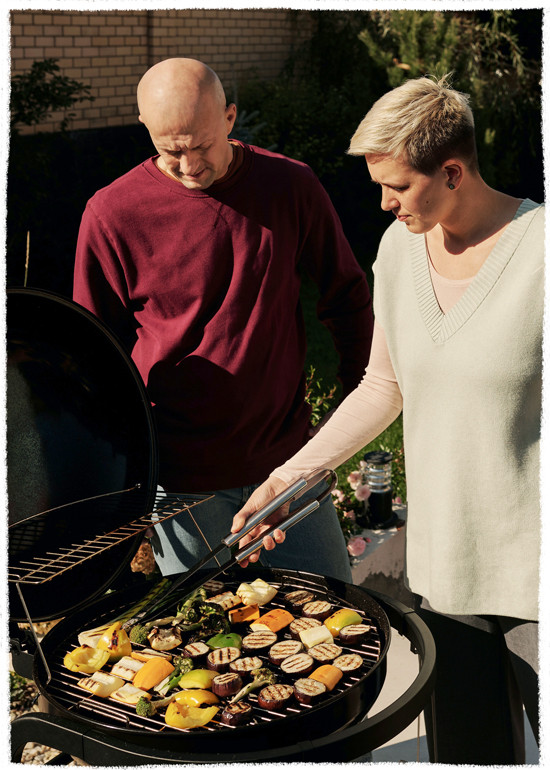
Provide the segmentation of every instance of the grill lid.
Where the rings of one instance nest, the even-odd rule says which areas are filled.
[[[14,289],[7,291],[7,463],[10,569],[10,615],[13,620],[26,619],[17,588],[17,568],[27,569],[28,562],[72,550],[74,546],[118,530],[149,512],[154,504],[158,473],[157,442],[151,407],[139,373],[115,336],[96,317],[74,302],[48,292],[28,289]],[[135,553],[139,541],[132,536],[95,555],[92,567],[85,561],[51,580],[33,586],[29,581],[19,584],[32,619],[47,620],[65,615],[106,590]]]

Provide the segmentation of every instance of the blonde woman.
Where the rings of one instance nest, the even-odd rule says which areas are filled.
[[[349,153],[365,157],[371,180],[380,187],[383,210],[396,217],[382,238],[374,268],[375,329],[371,357],[363,380],[320,431],[303,449],[274,471],[234,519],[233,531],[238,531],[248,516],[292,481],[321,467],[335,468],[367,444],[403,412],[408,499],[406,546],[406,580],[436,641],[438,664],[434,709],[425,714],[431,761],[472,764],[524,763],[523,704],[538,741],[538,610],[540,517],[539,494],[539,451],[541,402],[544,230],[544,207],[528,199],[517,199],[488,186],[480,175],[468,96],[449,87],[448,79],[413,79],[383,96],[366,115],[352,138]],[[280,531],[263,543],[267,552],[285,537]]]

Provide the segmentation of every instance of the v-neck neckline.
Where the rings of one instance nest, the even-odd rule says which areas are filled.
[[[533,216],[539,205],[526,198],[520,204],[513,218],[497,241],[478,272],[473,278],[457,303],[446,313],[441,310],[434,291],[429,266],[429,261],[424,234],[409,233],[412,271],[420,311],[425,324],[434,342],[439,343],[445,342],[465,324],[492,289],[517,248],[525,231],[524,215]]]

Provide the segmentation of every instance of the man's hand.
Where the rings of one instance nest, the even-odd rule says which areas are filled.
[[[271,477],[258,487],[238,513],[234,517],[231,532],[236,533],[243,527],[248,518],[266,505],[275,497],[287,488],[288,484],[275,477]],[[286,503],[267,519],[242,538],[239,542],[239,548],[241,549],[254,540],[276,523],[287,516],[290,503]],[[272,550],[285,540],[285,533],[277,528],[270,536],[266,536],[263,541],[263,547],[267,550]],[[260,548],[247,559],[241,562],[241,566],[246,567],[250,563],[257,562],[260,556]]]

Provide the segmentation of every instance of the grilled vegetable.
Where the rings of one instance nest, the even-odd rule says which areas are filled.
[[[288,611],[281,608],[275,608],[263,615],[258,620],[251,623],[250,627],[252,631],[271,631],[276,633],[290,624],[294,620],[294,616],[289,613]]]
[[[175,667],[171,662],[163,658],[154,659],[152,658],[145,663],[136,674],[133,681],[134,686],[138,687],[144,690],[148,690],[152,689],[161,682],[174,671]]]
[[[164,651],[173,649],[182,643],[182,636],[180,631],[177,627],[169,628],[160,628],[156,626],[147,634],[147,639],[150,645],[154,649]]]
[[[242,645],[242,638],[239,634],[233,633],[227,634],[218,634],[210,638],[206,643],[211,649],[215,649],[223,647],[232,647],[240,649]]]
[[[256,631],[244,637],[242,641],[242,649],[248,652],[257,652],[265,650],[277,641],[277,635],[271,631]]]
[[[300,653],[303,649],[303,646],[301,642],[297,640],[283,640],[273,645],[269,650],[269,660],[275,665],[280,665],[286,657]]]
[[[227,671],[230,663],[239,657],[241,653],[239,648],[233,647],[221,647],[213,650],[207,657],[207,668],[218,673],[223,673]]]
[[[309,591],[301,589],[298,589],[287,594],[283,597],[283,601],[290,607],[293,612],[300,612],[302,607],[307,603],[313,601],[315,598],[314,594]]]
[[[248,721],[252,715],[252,706],[248,703],[244,701],[239,701],[239,702],[227,704],[221,715],[221,722],[231,726],[238,726]]]
[[[172,659],[172,655],[168,652],[164,651],[153,650],[152,648],[147,648],[140,650],[132,650],[131,657],[137,660],[141,661],[146,662],[150,659],[163,658],[170,661]]]
[[[353,653],[348,654],[343,654],[339,656],[333,661],[333,665],[340,669],[344,675],[358,671],[363,666],[363,659],[360,654]]]
[[[130,641],[134,644],[146,644],[149,630],[146,626],[142,625],[135,625],[129,630],[129,635]]]
[[[304,617],[308,617],[315,618],[321,621],[325,620],[326,618],[330,616],[333,610],[333,605],[327,601],[321,600],[316,600],[304,604],[302,608],[302,613]]]
[[[144,698],[148,699],[152,697],[150,694],[145,692],[141,689],[128,682],[126,682],[123,686],[113,692],[109,697],[112,699],[125,704],[135,706],[140,698]]]
[[[337,637],[342,628],[348,625],[361,623],[363,618],[354,610],[348,608],[344,608],[338,610],[327,618],[324,622],[324,624],[331,633],[333,637]]]
[[[331,643],[322,643],[311,647],[308,651],[309,655],[317,661],[324,663],[329,663],[338,657],[342,652],[342,648],[335,644]]]
[[[87,645],[83,645],[74,649],[66,654],[63,662],[65,667],[74,672],[91,674],[100,669],[108,662],[110,654],[108,650],[101,650]]]
[[[194,669],[183,674],[179,682],[179,686],[184,689],[210,689],[213,678],[217,675],[215,671],[204,669]]]
[[[179,703],[189,706],[199,707],[206,704],[210,705],[219,703],[219,699],[216,694],[209,690],[203,690],[196,689],[192,690],[181,690],[176,693],[174,700]]]
[[[326,686],[329,691],[333,690],[342,677],[343,673],[340,669],[335,666],[330,664],[326,664],[319,667],[312,672],[309,678],[322,682]]]
[[[246,606],[238,607],[229,610],[228,614],[230,622],[233,624],[242,623],[255,620],[260,617],[259,605],[254,604]]]
[[[322,643],[333,643],[333,637],[329,629],[322,625],[318,626],[301,631],[299,636],[306,649],[308,649]]]
[[[267,603],[273,599],[277,592],[275,588],[264,581],[260,577],[250,584],[242,583],[238,588],[236,593],[241,599],[244,605],[249,605],[256,604],[260,606]]]
[[[258,704],[263,708],[270,710],[280,710],[286,706],[293,695],[294,691],[292,685],[280,684],[274,684],[263,688],[258,694]]]
[[[300,678],[294,684],[294,696],[300,703],[310,704],[316,700],[327,692],[327,688],[325,684],[311,678]]]
[[[205,643],[200,641],[192,643],[186,645],[183,649],[182,655],[189,658],[195,663],[204,658],[210,651],[210,647]]]
[[[262,668],[262,660],[256,656],[250,656],[242,658],[242,657],[230,662],[229,666],[229,670],[239,674],[242,676],[250,674],[255,669]]]
[[[293,639],[300,639],[300,633],[301,631],[321,625],[321,621],[313,618],[298,617],[290,624],[289,629],[290,634]]]
[[[93,694],[103,698],[107,698],[116,690],[123,686],[125,683],[123,679],[106,673],[101,671],[96,671],[89,677],[80,679],[77,683],[79,686]]]
[[[302,677],[307,676],[313,669],[315,661],[311,656],[306,653],[297,653],[299,654],[292,655],[284,659],[281,664],[281,670],[287,675],[295,677],[297,676]]]
[[[243,685],[242,680],[239,674],[232,672],[228,672],[215,677],[212,682],[212,692],[221,697],[224,698],[234,695],[239,692]]]
[[[252,670],[253,677],[252,681],[248,683],[231,699],[230,703],[235,703],[243,699],[256,689],[260,689],[266,686],[276,683],[277,678],[276,674],[269,669],[264,667]]]
[[[124,656],[112,667],[111,672],[114,675],[119,676],[127,681],[131,681],[134,679],[135,675],[140,668],[146,664],[130,656]]]
[[[158,713],[162,709],[168,706],[172,702],[175,697],[176,693],[175,693],[165,698],[158,700],[150,700],[150,695],[146,693],[141,697],[139,698],[136,704],[136,715],[144,717],[151,717]]]
[[[189,729],[206,725],[217,713],[219,708],[214,705],[204,708],[190,706],[173,700],[168,706],[165,716],[165,723],[172,727],[180,729]]]
[[[107,650],[109,653],[109,662],[115,662],[126,655],[130,655],[132,651],[131,643],[125,630],[123,629],[120,621],[116,621],[106,630],[97,643],[97,648],[101,650]]]
[[[166,677],[161,684],[162,685],[156,688],[160,694],[165,695],[171,690],[178,685],[183,675],[193,669],[193,662],[190,658],[186,658],[182,656],[176,656],[172,661],[174,668],[173,672]]]
[[[339,638],[344,644],[354,646],[352,645],[360,644],[367,640],[371,634],[371,626],[366,624],[360,623],[362,624],[351,624],[342,628],[339,633]]]
[[[208,603],[219,604],[223,610],[228,610],[242,603],[241,599],[238,595],[234,594],[230,591],[227,591],[209,598],[208,599]]]

